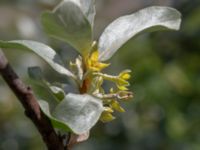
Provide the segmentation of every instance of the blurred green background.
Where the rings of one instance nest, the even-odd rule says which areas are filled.
[[[117,119],[109,123],[105,124],[99,122],[92,130],[90,140],[76,146],[73,150],[200,150],[200,0],[101,0],[97,0],[97,14],[95,22],[95,33],[96,40],[107,24],[119,16],[134,12],[147,6],[157,5],[170,6],[174,7],[181,12],[183,21],[180,31],[158,32],[143,34],[125,44],[112,59],[112,65],[105,72],[116,74],[121,70],[129,68],[132,70],[131,89],[134,93],[134,99],[129,102],[122,104],[126,111],[124,114],[117,114]],[[77,55],[69,46],[47,37],[42,30],[39,20],[40,13],[46,9],[50,9],[58,3],[58,0],[0,0],[0,40],[29,39],[48,43],[58,51],[67,62]],[[45,147],[38,132],[30,120],[26,118],[21,105],[2,79],[0,77],[0,150],[44,150]],[[45,72],[45,76],[52,82],[63,78],[56,75],[52,77],[52,70],[40,59],[31,53],[14,50],[6,50],[5,52],[11,64],[23,80],[28,84],[30,83],[27,73],[27,66],[41,65]]]

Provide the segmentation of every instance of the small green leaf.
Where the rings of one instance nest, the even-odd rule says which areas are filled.
[[[41,17],[41,19],[44,29],[49,36],[50,34],[50,36],[68,43],[78,51],[82,54],[85,55],[88,53],[91,48],[92,42],[92,29],[90,23],[85,15],[82,10],[83,9],[85,13],[89,13],[88,17],[92,18],[91,15],[91,5],[87,4],[82,1],[81,3],[77,0],[63,0],[55,9],[53,12],[44,12]],[[81,4],[84,4],[84,8],[83,6],[81,10]]]
[[[40,67],[36,66],[37,67],[29,67],[28,70],[29,77],[34,80],[33,84],[36,84],[43,88],[42,93],[43,95],[46,92],[48,92],[48,96],[51,97],[51,101],[48,98],[48,102],[51,102],[50,105],[54,107],[56,105],[61,101],[64,99],[65,95],[65,93],[63,89],[59,87],[51,85],[48,81],[46,81],[42,74],[42,71]],[[37,94],[39,94],[38,92]]]
[[[75,78],[75,76],[68,70],[61,65],[60,64],[62,63],[60,58],[53,49],[46,45],[38,42],[25,40],[17,40],[13,41],[0,41],[0,47],[3,48],[21,49],[22,50],[30,50],[34,52],[43,59],[56,71],[61,74],[66,75],[70,77]]]
[[[115,52],[124,44],[131,38],[148,29],[148,31],[154,31],[164,29],[178,30],[180,26],[181,20],[181,14],[176,10],[172,8],[166,7],[152,6],[154,7],[149,7],[141,10],[133,14],[125,16],[123,16],[117,19],[108,26],[102,34],[100,38],[98,47],[99,51],[99,60],[101,61],[105,61],[112,57]]]
[[[39,81],[43,80],[43,77],[41,68],[37,66],[33,67],[29,67],[28,69],[28,73],[30,77],[31,78],[35,80],[39,80]]]
[[[74,94],[68,94],[63,101],[61,101],[55,109],[53,113],[53,115],[56,119],[61,121],[69,127],[73,132],[77,134],[81,134],[86,132],[88,131],[95,125],[99,118],[103,110],[103,108],[102,101],[92,96],[86,94],[82,95]]]
[[[50,86],[50,88],[56,98],[61,101],[62,100],[63,100],[65,96],[65,92],[63,91],[64,90],[56,86]]]
[[[54,128],[60,129],[65,131],[67,132],[72,130],[65,124],[61,121],[60,121],[51,115],[50,110],[49,104],[45,101],[43,100],[39,100],[38,102],[42,111],[44,112],[44,114],[48,116]]]

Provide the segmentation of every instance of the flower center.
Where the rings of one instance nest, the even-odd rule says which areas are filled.
[[[110,64],[99,62],[98,58],[99,54],[97,49],[96,51],[92,52],[92,54],[87,58],[86,59],[86,66],[88,70],[91,70],[95,72],[99,72],[103,69],[109,66]]]

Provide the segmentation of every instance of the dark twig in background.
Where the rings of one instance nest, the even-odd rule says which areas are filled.
[[[65,149],[62,141],[56,133],[50,122],[50,120],[45,116],[41,110],[37,101],[30,87],[26,86],[19,78],[12,68],[9,64],[8,61],[2,51],[0,49],[0,73],[4,79],[11,89],[15,94],[23,106],[24,107],[26,116],[30,118],[37,128],[41,135],[48,148],[48,150],[64,150]]]

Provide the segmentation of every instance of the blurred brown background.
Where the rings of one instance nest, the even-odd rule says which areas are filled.
[[[135,97],[132,101],[122,104],[127,111],[122,114],[117,114],[117,119],[112,122],[107,124],[99,123],[92,129],[91,136],[89,140],[75,147],[74,150],[200,150],[200,0],[101,0],[97,0],[97,13],[95,23],[95,37],[98,38],[103,30],[108,24],[119,16],[132,13],[142,8],[154,5],[171,6],[177,9],[182,13],[183,19],[181,30],[177,32],[172,31],[148,33],[141,35],[136,38],[131,40],[119,50],[119,51],[112,59],[112,65],[106,72],[115,74],[121,70],[129,68],[132,69],[131,90],[135,92]],[[70,47],[53,39],[48,38],[42,30],[39,19],[40,13],[45,10],[53,8],[59,1],[57,0],[0,0],[0,40],[26,39],[35,40],[48,43],[58,51],[67,62],[76,54]],[[0,77],[0,150],[41,150],[45,149],[40,136],[34,126],[23,114],[23,109],[3,80]],[[41,59],[31,53],[14,50],[6,50],[5,52],[10,62],[20,76],[26,83],[30,83],[27,73],[27,66],[39,65],[42,66],[47,78],[52,81],[60,77],[50,75],[52,71]]]

